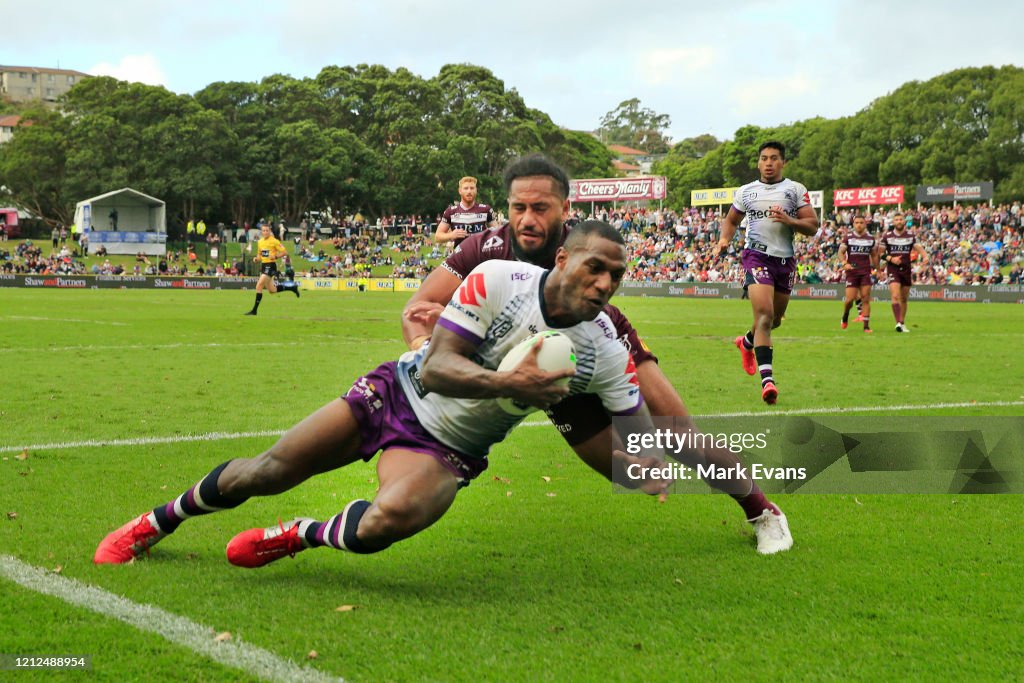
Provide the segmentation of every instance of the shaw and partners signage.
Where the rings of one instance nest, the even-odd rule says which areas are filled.
[[[665,177],[657,176],[603,179],[570,180],[569,197],[570,202],[625,201],[663,199],[667,196],[667,181]]]
[[[994,190],[994,184],[990,181],[943,185],[922,185],[916,187],[916,201],[920,203],[932,203],[974,200],[987,200],[993,198]]]

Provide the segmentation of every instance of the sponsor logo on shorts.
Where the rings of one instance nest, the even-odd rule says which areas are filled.
[[[384,406],[381,398],[377,392],[375,385],[365,377],[360,377],[353,385],[350,394],[354,392],[363,398],[371,415]]]

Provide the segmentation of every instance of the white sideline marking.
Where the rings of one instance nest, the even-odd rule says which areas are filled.
[[[78,345],[40,348],[34,347],[10,347],[0,348],[0,352],[10,352],[41,351],[58,352],[88,350],[141,350],[191,348],[233,348],[256,347],[286,347],[301,346],[306,347],[332,344],[341,341],[349,341],[349,339],[334,339],[315,342],[304,341],[286,342],[260,342],[244,343],[240,342],[216,343],[178,343],[156,344],[89,345]],[[352,338],[357,341],[364,342],[367,340]]]
[[[264,430],[247,432],[214,432],[203,434],[192,434],[163,437],[152,437],[66,442],[11,446],[0,446],[0,453],[15,452],[25,449],[33,451],[132,445],[167,444],[202,441],[211,441],[272,436],[280,436],[286,430]],[[1024,401],[993,401],[991,402],[968,402],[845,407],[829,407],[783,410],[772,410],[693,415],[698,418],[761,417],[800,415],[835,414],[858,412],[891,412],[907,410],[923,410],[955,408],[1004,407],[1024,406]],[[550,421],[528,421],[520,424],[521,427],[535,427],[549,425]]]
[[[151,605],[138,603],[98,588],[53,573],[23,562],[9,555],[0,555],[0,575],[30,590],[58,598],[66,602],[124,622],[140,630],[150,632],[219,663],[271,681],[337,681],[343,683],[343,679],[329,676],[314,669],[303,667],[263,649],[236,639],[219,643],[214,640],[214,629]]]
[[[51,322],[86,323],[96,324],[118,326],[128,326],[128,323],[112,321],[55,318],[32,316],[5,316],[5,319],[12,320],[44,321]]]
[[[773,410],[738,412],[711,414],[695,414],[694,418],[761,417],[822,414],[836,414],[852,412],[891,412],[907,410],[923,410],[953,408],[990,407],[1024,406],[1024,401],[995,401],[991,402],[964,402],[928,404],[845,407],[827,407],[785,410]],[[521,426],[540,426],[550,424],[548,421],[523,422]]]
[[[121,439],[63,442],[22,446],[6,446],[0,447],[0,453],[20,451],[24,449],[33,450],[55,450],[75,448],[84,448],[108,446],[124,446],[158,444],[168,444],[201,441],[211,441],[237,439],[255,437],[280,436],[285,430],[261,430],[259,431],[225,433],[227,432],[214,432],[203,434],[190,434],[160,437],[144,437]]]

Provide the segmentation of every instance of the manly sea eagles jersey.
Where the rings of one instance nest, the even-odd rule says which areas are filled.
[[[768,184],[758,180],[742,186],[735,193],[733,207],[736,211],[743,213],[748,220],[746,235],[745,248],[756,250],[775,257],[788,258],[793,256],[793,229],[789,226],[772,219],[770,213],[771,206],[780,206],[784,212],[795,218],[799,209],[810,204],[810,198],[805,186],[787,178],[776,183]]]
[[[464,207],[461,202],[457,202],[446,209],[443,213],[442,220],[449,223],[452,229],[463,229],[470,235],[484,231],[494,221],[494,214],[492,209],[489,205],[476,203],[470,207]]]
[[[474,269],[463,282],[436,324],[472,342],[477,348],[472,360],[484,368],[496,370],[504,356],[521,341],[538,332],[556,330],[569,337],[575,347],[576,373],[569,382],[570,394],[597,394],[607,411],[614,415],[630,415],[643,404],[634,364],[625,348],[617,341],[615,327],[603,311],[596,319],[564,328],[553,327],[547,320],[543,291],[548,272],[540,267],[520,262],[489,260]],[[498,406],[496,399],[452,398],[425,391],[419,378],[426,350],[425,346],[418,350],[408,352],[399,359],[397,371],[403,389],[421,424],[437,439],[448,446],[467,455],[485,458],[492,444],[500,442],[523,417],[508,414]]]
[[[880,243],[885,250],[887,256],[897,256],[901,257],[901,264],[889,263],[887,267],[898,270],[903,270],[909,272],[911,269],[911,255],[916,242],[916,238],[914,234],[908,230],[904,230],[902,234],[898,234],[893,230],[889,230],[883,234]]]
[[[872,271],[871,257],[876,245],[874,237],[866,231],[862,236],[852,230],[842,239],[847,248],[847,262],[854,267],[851,272],[868,274]]]

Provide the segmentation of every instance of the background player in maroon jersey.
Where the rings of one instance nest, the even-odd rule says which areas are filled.
[[[896,332],[902,333],[909,332],[905,322],[910,289],[912,284],[911,256],[915,251],[924,264],[929,256],[910,231],[906,230],[906,223],[904,215],[900,213],[893,216],[892,229],[883,234],[880,243],[880,248],[884,255],[891,297],[891,305],[896,324]]]
[[[440,243],[453,242],[456,247],[469,235],[481,232],[496,224],[493,210],[489,205],[476,203],[478,182],[475,177],[467,176],[460,179],[459,184],[460,201],[448,207],[444,212],[434,236],[436,242]]]
[[[437,268],[429,275],[406,305],[402,321],[403,338],[410,348],[418,348],[429,339],[438,316],[468,273],[481,262],[492,259],[521,260],[547,268],[552,268],[556,251],[568,234],[565,222],[569,216],[568,177],[562,169],[542,155],[536,154],[514,161],[506,171],[504,180],[509,200],[509,224],[469,237]],[[673,425],[679,432],[697,431],[685,404],[658,365],[657,360],[626,318],[616,307],[609,305],[605,309],[615,325],[619,340],[630,352],[644,399],[653,416],[674,418]],[[612,463],[607,454],[606,431],[612,421],[594,395],[575,395],[555,405],[548,413],[557,429],[581,459],[598,472],[611,479]],[[752,479],[737,479],[708,482],[736,499],[754,526],[759,552],[772,553],[791,548],[792,542],[787,520],[780,510],[764,496]],[[731,470],[740,462],[728,449],[709,448],[685,455],[684,464],[691,465],[712,463]]]
[[[844,307],[841,325],[842,329],[847,329],[850,311],[857,299],[861,300],[861,316],[864,333],[870,333],[870,310],[872,279],[872,271],[878,266],[878,256],[877,245],[873,236],[867,230],[864,216],[856,216],[853,220],[853,231],[845,236],[838,252],[846,277],[846,286]]]

